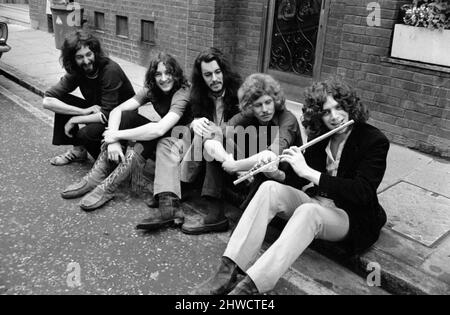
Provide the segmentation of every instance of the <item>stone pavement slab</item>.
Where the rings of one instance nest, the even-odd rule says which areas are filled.
[[[383,180],[378,191],[381,192],[385,190],[389,187],[399,182],[416,171],[422,169],[433,161],[433,158],[424,154],[420,153],[398,145],[392,144],[388,154],[387,165],[387,169]]]
[[[386,210],[388,214],[388,227],[401,234],[425,245],[430,247],[450,232],[450,199],[435,193],[404,182],[402,182],[382,193],[379,197],[381,203],[389,206]]]
[[[425,166],[418,169],[405,178],[405,181],[446,197],[450,199],[450,162],[448,161],[436,160]]]

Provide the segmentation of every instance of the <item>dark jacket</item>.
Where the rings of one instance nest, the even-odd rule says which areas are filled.
[[[337,207],[346,211],[350,219],[350,232],[343,244],[351,253],[359,253],[371,247],[378,239],[382,228],[387,220],[385,211],[379,203],[377,195],[377,190],[383,179],[386,168],[386,160],[390,145],[388,140],[380,130],[368,124],[356,124],[346,143],[342,154],[337,177],[329,176],[326,172],[326,164],[327,156],[325,150],[329,142],[325,140],[307,150],[305,154],[305,158],[309,166],[322,173],[319,185],[306,192],[311,196],[320,195],[332,199]],[[289,168],[286,179],[286,184],[300,189],[308,183],[299,177]]]

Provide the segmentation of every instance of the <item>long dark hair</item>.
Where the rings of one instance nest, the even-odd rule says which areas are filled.
[[[331,95],[344,109],[349,115],[349,120],[354,120],[356,124],[359,124],[367,122],[369,118],[369,111],[357,95],[355,90],[349,86],[341,79],[336,77],[333,77],[325,81],[314,83],[311,87],[306,90],[305,95],[304,119],[303,124],[308,131],[310,137],[315,138],[329,131],[323,122],[322,118],[324,113],[323,110],[323,106],[326,102],[329,95]]]
[[[164,95],[163,91],[157,86],[155,76],[159,64],[162,63],[164,64],[167,70],[172,76],[174,81],[174,85],[170,93],[173,96],[174,93],[180,89],[189,86],[188,81],[184,75],[183,70],[177,61],[172,55],[162,52],[160,52],[156,57],[151,60],[145,78],[144,86],[149,89],[148,96],[152,102],[158,102]]]
[[[213,115],[215,108],[213,100],[208,95],[210,89],[206,84],[203,78],[201,66],[202,62],[209,63],[213,61],[217,62],[223,74],[224,80],[225,95],[224,98],[224,118],[226,122],[239,111],[238,104],[239,102],[237,93],[242,81],[241,76],[232,70],[231,64],[221,51],[215,48],[211,48],[199,54],[194,63],[194,66],[192,74],[192,85],[190,98],[192,106],[192,111],[195,118],[205,117],[213,121]]]
[[[71,74],[83,74],[82,70],[76,63],[75,58],[76,52],[84,46],[89,48],[93,52],[95,56],[95,63],[97,67],[101,66],[107,63],[109,59],[105,52],[102,49],[100,41],[90,33],[83,30],[77,30],[67,36],[62,46],[61,51],[61,55],[60,60],[62,65],[67,72]]]

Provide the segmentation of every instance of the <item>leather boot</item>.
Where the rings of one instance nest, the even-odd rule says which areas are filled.
[[[180,201],[179,197],[172,193],[163,193],[158,195],[159,203],[159,208],[151,210],[150,217],[144,220],[135,227],[139,230],[154,231],[169,225],[181,225],[184,220],[184,215],[182,210],[180,207]]]
[[[100,208],[114,198],[114,194],[120,184],[130,177],[133,168],[142,166],[145,162],[142,156],[134,151],[135,150],[129,148],[125,157],[125,161],[119,164],[115,170],[98,186],[90,193],[82,199],[80,206],[84,211],[93,211]]]
[[[108,154],[106,146],[102,146],[102,150],[94,165],[88,174],[79,182],[71,185],[66,188],[61,194],[62,198],[67,199],[74,199],[79,198],[85,195],[91,191],[105,180],[112,170],[112,163],[108,159]]]
[[[245,295],[255,295],[259,294],[259,292],[255,284],[252,279],[248,276],[246,276],[243,280],[236,285],[236,287],[227,295],[236,295],[240,296]]]
[[[200,285],[189,294],[192,295],[225,295],[229,293],[233,289],[237,282],[239,270],[238,266],[232,260],[227,257],[221,257],[221,263],[216,273],[204,283]]]
[[[159,208],[159,201],[157,196],[153,196],[153,194],[146,194],[144,198],[144,203],[150,208]]]
[[[202,197],[203,199],[202,203],[204,206],[200,209],[200,213],[198,213],[191,215],[185,217],[185,221],[182,227],[182,232],[189,235],[197,235],[216,232],[223,232],[227,231],[229,227],[229,223],[227,218],[225,215],[225,210],[223,201],[216,198],[208,197]]]

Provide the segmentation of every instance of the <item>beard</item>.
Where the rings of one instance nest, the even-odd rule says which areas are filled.
[[[96,66],[95,62],[94,62],[87,65],[83,65],[80,67],[82,71],[85,75],[91,75],[95,74],[97,70],[97,66]]]

